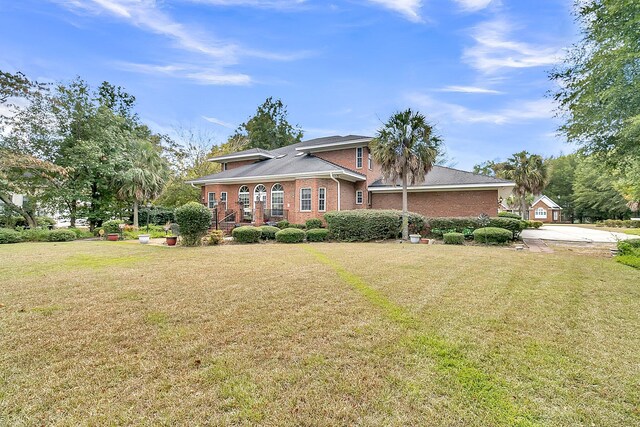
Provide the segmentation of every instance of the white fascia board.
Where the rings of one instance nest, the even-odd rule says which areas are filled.
[[[212,184],[219,183],[223,184],[230,183],[252,183],[268,181],[292,181],[301,178],[310,178],[317,177],[324,178],[329,177],[332,173],[334,177],[352,181],[365,181],[367,177],[344,170],[339,170],[337,171],[307,172],[303,173],[257,176],[222,178],[217,179],[213,178],[205,180],[197,180],[187,181],[187,183],[194,184]]]
[[[267,159],[271,159],[275,157],[275,156],[267,154],[261,153],[244,153],[246,154],[233,155],[235,154],[226,155],[215,157],[208,159],[209,162],[222,162],[237,161],[248,160]]]
[[[512,188],[516,185],[512,183],[484,183],[482,184],[458,184],[440,185],[418,186],[412,186],[407,189],[408,192],[422,192],[447,191],[484,190],[491,190],[505,188]],[[368,191],[382,193],[387,193],[402,192],[402,186],[389,186],[387,187],[368,187]]]
[[[343,149],[366,145],[374,138],[363,138],[359,139],[351,140],[346,141],[322,144],[306,147],[297,147],[295,150],[303,152],[312,152],[329,151],[343,148]]]

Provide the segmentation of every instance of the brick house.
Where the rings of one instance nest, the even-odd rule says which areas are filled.
[[[402,187],[383,180],[380,167],[372,158],[368,147],[371,137],[351,135],[318,138],[269,151],[253,149],[216,157],[209,160],[222,164],[222,172],[192,180],[192,184],[201,186],[203,203],[217,212],[219,222],[249,222],[258,224],[286,219],[292,223],[302,223],[311,218],[321,218],[325,212],[335,210],[368,209],[401,209]],[[435,166],[423,182],[409,188],[408,200],[409,210],[429,217],[442,216],[475,216],[483,213],[496,216],[500,199],[511,193],[514,183],[504,180],[440,166]]]
[[[561,207],[547,196],[542,195],[535,199],[535,200],[529,209],[529,219],[546,223],[558,223],[562,222],[562,207]]]

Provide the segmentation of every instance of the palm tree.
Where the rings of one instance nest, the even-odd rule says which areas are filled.
[[[147,141],[137,141],[134,145],[132,152],[133,156],[131,167],[124,171],[119,178],[118,183],[118,194],[121,198],[130,200],[133,199],[133,212],[134,210],[133,223],[134,227],[139,227],[138,214],[139,203],[156,198],[161,192],[168,177],[168,167],[166,161],[160,155],[156,147],[151,143]]]
[[[505,163],[503,173],[504,178],[509,179],[515,182],[514,193],[519,202],[522,219],[526,219],[527,205],[527,194],[540,194],[543,190],[546,184],[547,176],[547,168],[545,163],[540,155],[531,154],[526,151],[513,154]]]
[[[395,184],[399,178],[402,183],[402,236],[403,240],[408,240],[408,212],[407,189],[409,183],[413,185],[423,182],[426,174],[431,170],[437,158],[441,142],[440,138],[435,134],[434,129],[428,122],[425,116],[418,112],[408,109],[402,112],[394,113],[378,132],[370,145],[372,156],[381,166],[384,178]]]

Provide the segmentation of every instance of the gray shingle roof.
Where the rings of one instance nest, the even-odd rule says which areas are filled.
[[[310,148],[314,146],[321,145],[340,143],[346,143],[357,140],[362,139],[371,139],[371,137],[358,135],[348,135],[346,136],[333,136],[317,138],[309,140],[304,141],[300,143],[299,148]]]
[[[291,175],[316,172],[323,173],[349,171],[349,170],[314,156],[303,154],[295,149],[302,143],[298,143],[273,150],[269,152],[274,158],[235,168],[215,174],[202,177],[191,181],[195,183],[203,181],[243,178],[261,177],[275,175]]]
[[[548,197],[544,195],[541,195],[533,202],[531,206],[532,206],[536,204],[541,201],[546,204],[549,208],[556,209],[562,209],[562,207],[558,205],[558,204]]]
[[[218,156],[209,159],[210,161],[214,161],[217,159],[221,159],[233,156],[237,156],[250,155],[254,154],[257,155],[264,155],[264,157],[271,157],[274,155],[269,151],[258,148],[253,148],[251,149],[245,150]]]
[[[442,166],[435,165],[429,173],[425,177],[425,181],[414,186],[428,186],[451,185],[480,184],[500,184],[511,183],[510,181],[488,176],[476,174],[469,172]],[[394,185],[383,179],[379,179],[371,184],[369,187],[389,187]],[[395,184],[400,187],[401,183],[399,179]]]

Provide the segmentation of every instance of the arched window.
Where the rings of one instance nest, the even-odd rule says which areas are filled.
[[[271,191],[271,216],[283,216],[284,206],[284,191],[283,186],[279,183],[277,183],[272,186]]]
[[[254,210],[256,207],[256,202],[261,202],[266,203],[267,195],[267,191],[265,186],[261,184],[258,184],[254,189]]]
[[[238,200],[242,205],[243,218],[251,218],[250,194],[250,190],[249,190],[248,186],[244,185],[240,187],[238,194]]]
[[[538,207],[535,211],[535,218],[547,219],[547,212],[544,208],[540,207]]]

